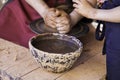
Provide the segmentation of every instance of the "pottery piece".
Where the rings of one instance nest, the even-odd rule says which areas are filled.
[[[57,72],[63,72],[70,69],[74,63],[78,58],[80,55],[82,51],[83,47],[82,43],[76,38],[72,36],[64,35],[66,34],[52,33],[43,33],[45,34],[40,34],[31,38],[29,41],[29,45],[30,51],[34,57],[36,61],[40,64],[42,68],[48,71],[53,72],[59,73]]]

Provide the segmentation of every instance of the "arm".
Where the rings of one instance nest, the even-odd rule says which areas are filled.
[[[49,8],[48,5],[43,1],[45,0],[25,0],[28,4],[34,8],[42,17],[45,17],[46,13],[46,12]]]
[[[72,6],[74,6],[76,11],[81,15],[85,16],[85,17],[97,20],[101,20],[111,22],[116,22],[116,23],[120,22],[120,17],[119,14],[120,16],[120,12],[119,9],[120,11],[120,6],[112,9],[106,9],[108,10],[101,9],[97,9],[90,5],[88,1],[84,0],[80,0],[76,1],[74,0],[75,4]]]
[[[112,9],[106,10],[94,9],[95,15],[94,13],[94,17],[92,13],[89,17],[90,18],[98,20],[101,20],[111,22],[120,23],[120,6],[117,7]]]
[[[58,28],[56,29],[60,32],[58,33],[67,33],[69,31],[70,21],[69,15],[65,12],[61,10],[54,8],[49,8],[48,5],[43,1],[45,0],[26,0],[26,2],[36,10],[42,17],[43,18],[46,25],[53,28]]]
[[[70,14],[72,24],[70,25],[73,26],[77,23],[77,22],[83,18],[83,15],[80,14],[74,9]],[[91,5],[94,7],[96,6],[97,2],[97,0],[87,0],[90,4]],[[74,3],[74,0],[73,1]]]
[[[46,25],[53,28],[56,28],[56,23],[57,25],[56,20],[57,16],[63,13],[60,12],[60,11],[55,8],[52,8],[48,7],[48,5],[43,1],[45,0],[26,0],[26,2],[36,10],[41,16],[43,18]]]
[[[55,13],[54,14],[55,9],[52,9],[48,7],[48,5],[43,1],[45,0],[24,0],[39,13],[37,14],[41,14],[40,15],[44,20],[45,24],[53,28],[57,27],[56,26],[56,23],[54,19]],[[49,16],[48,14],[49,11]],[[52,13],[52,17],[51,15]]]

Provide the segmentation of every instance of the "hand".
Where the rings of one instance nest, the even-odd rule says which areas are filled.
[[[51,8],[47,10],[45,14],[45,17],[43,17],[45,24],[50,27],[55,28],[56,28],[56,23],[57,25],[56,21],[56,17],[60,14],[58,10],[54,8]]]
[[[59,33],[68,33],[70,31],[71,25],[71,21],[70,17],[65,11],[61,10],[58,11],[60,11],[60,15],[56,18],[57,25],[56,26]]]
[[[97,0],[97,6],[99,7],[103,6],[101,5],[106,1],[104,0]]]
[[[69,32],[71,27],[70,20],[69,18],[63,16],[58,18],[57,18],[56,22],[57,20],[57,26],[56,24],[58,32],[61,33],[68,33]]]
[[[47,26],[48,24],[48,26],[53,28],[57,28],[58,32],[61,33],[65,33],[69,32],[70,28],[70,17],[69,16],[65,11],[54,8],[50,8],[47,12],[45,18],[44,16],[44,21]]]
[[[73,0],[74,4],[72,5],[75,7],[75,11],[84,16],[85,17],[89,18],[91,14],[94,14],[94,8],[93,8],[91,4],[90,6],[90,3],[86,0]]]

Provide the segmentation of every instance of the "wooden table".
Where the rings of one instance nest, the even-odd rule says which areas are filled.
[[[105,56],[103,56],[101,52],[102,50],[102,48],[103,42],[102,42],[95,40],[94,34],[95,28],[90,25],[90,30],[88,34],[82,37],[80,37],[81,42],[83,42],[84,47],[83,51],[81,55],[77,61],[72,68],[68,71],[61,73],[54,73],[48,72],[42,69],[38,64],[33,58],[29,51],[30,50],[26,48],[15,44],[6,40],[2,39],[0,39],[0,70],[4,71],[8,74],[15,78],[15,77],[19,77],[23,79],[21,80],[100,80],[105,74],[106,73]]]

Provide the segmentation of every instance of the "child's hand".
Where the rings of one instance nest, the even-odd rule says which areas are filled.
[[[72,5],[74,6],[76,11],[85,17],[89,18],[90,14],[93,13],[94,8],[93,8],[87,0],[73,0],[74,4]]]

